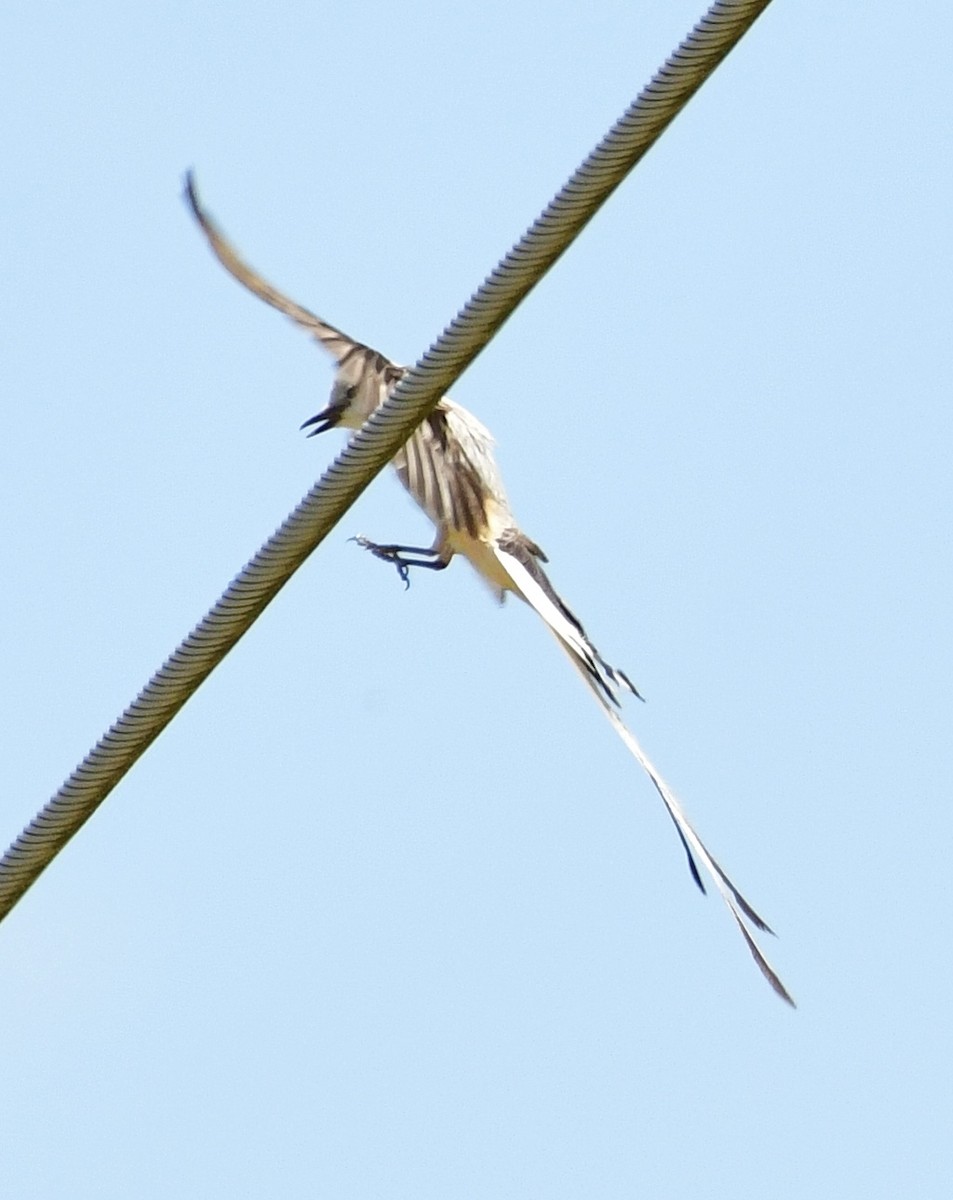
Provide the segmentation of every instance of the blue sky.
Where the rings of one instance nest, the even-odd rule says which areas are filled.
[[[389,475],[376,483],[0,928],[0,1162],[12,1197],[680,1197],[949,1195],[951,721],[951,121],[950,6],[775,4],[453,391],[493,429],[514,509],[599,646],[648,697],[628,715],[717,855],[781,936],[767,950],[801,1006],[792,1014],[766,988],[717,900],[696,894],[665,813],[529,610],[495,605],[464,563],[409,589],[346,539],[426,540],[428,525]],[[403,362],[419,355],[702,12],[698,1],[530,5],[111,4],[8,1],[0,18],[2,327],[0,480],[3,532],[0,836],[8,844],[310,485],[340,445],[337,435],[307,441],[296,427],[325,403],[331,368],[305,337],[230,281],[207,253],[180,200],[182,172],[194,166],[205,201],[251,263],[329,320]]]

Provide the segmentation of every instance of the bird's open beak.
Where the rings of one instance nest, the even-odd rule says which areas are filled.
[[[304,422],[301,426],[302,430],[312,427],[308,435],[312,437],[333,428],[338,425],[347,406],[346,403],[338,402],[329,405],[319,413]]]

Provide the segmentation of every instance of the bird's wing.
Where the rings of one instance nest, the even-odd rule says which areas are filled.
[[[473,539],[479,538],[487,529],[488,505],[499,501],[501,489],[487,473],[487,461],[492,467],[491,438],[476,419],[444,397],[433,412],[420,424],[393,461],[400,480],[437,528],[458,531]],[[460,413],[466,418],[466,437],[460,437]]]
[[[186,176],[186,199],[216,258],[234,278],[259,298],[288,317],[315,339],[336,361],[338,367],[328,406],[303,424],[302,428],[311,428],[311,436],[339,425],[358,428],[386,397],[405,370],[371,347],[355,340],[276,289],[246,263],[224,236],[200,203],[193,174]]]
[[[280,292],[244,262],[202,206],[198,196],[194,176],[190,171],[186,177],[186,199],[214,254],[222,265],[234,278],[262,300],[288,317],[313,337],[340,363],[355,351],[368,351],[367,347],[322,320],[315,314]],[[382,361],[382,366],[391,365],[383,356],[377,355]]]

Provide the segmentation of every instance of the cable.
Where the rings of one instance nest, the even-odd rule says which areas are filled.
[[[714,4],[447,328],[228,588],[0,859],[0,921],[77,832],[379,472],[530,291],[566,249],[767,6],[770,0],[717,0]]]

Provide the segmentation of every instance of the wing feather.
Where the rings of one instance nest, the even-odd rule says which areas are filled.
[[[496,498],[482,471],[482,464],[475,461],[451,426],[456,414],[463,411],[444,398],[430,416],[424,420],[395,458],[394,465],[401,482],[438,528],[456,530],[476,539],[485,532],[487,524],[487,502]]]
[[[260,299],[288,317],[318,341],[334,358],[340,364],[350,355],[370,349],[324,321],[311,311],[297,303],[274,287],[244,261],[201,205],[192,171],[186,175],[185,195],[192,212],[204,234],[214,255],[229,274]],[[370,351],[385,364],[389,363],[375,351]]]

